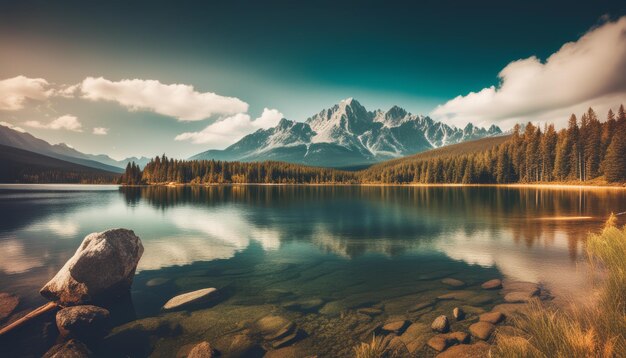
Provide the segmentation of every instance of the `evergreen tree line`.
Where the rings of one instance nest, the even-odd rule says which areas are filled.
[[[164,156],[153,158],[145,167],[142,172],[137,172],[138,168],[133,169],[134,163],[128,167],[120,182],[124,184],[136,184],[145,183],[149,184],[170,183],[211,184],[238,183],[258,183],[289,184],[306,183],[310,184],[333,183],[357,183],[356,173],[324,168],[319,168],[283,162],[268,161],[264,162],[233,162],[210,160],[195,160],[189,161],[172,159]]]
[[[609,182],[626,182],[626,114],[622,104],[616,116],[610,109],[605,121],[601,122],[593,109],[589,108],[579,119],[573,114],[570,118],[567,127],[557,132],[553,125],[545,125],[543,129],[529,122],[523,127],[516,125],[510,138],[501,144],[481,151],[458,155],[450,155],[427,159],[409,158],[379,164],[358,172],[352,172],[273,161],[248,163],[207,160],[175,160],[164,156],[155,158],[148,163],[142,172],[134,163],[128,165],[121,180],[122,184],[163,183],[169,182],[198,184],[245,183],[323,184],[342,183],[388,183],[392,184],[409,183],[490,183],[583,182],[602,177]]]
[[[143,178],[143,173],[139,166],[132,162],[127,164],[124,174],[120,178],[118,182],[119,184],[132,185],[139,185],[147,183]]]

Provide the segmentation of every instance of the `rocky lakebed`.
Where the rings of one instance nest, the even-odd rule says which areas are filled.
[[[400,268],[391,281],[387,275],[377,276],[376,271],[385,267],[370,268],[371,272],[351,278],[339,261],[313,262],[307,269],[294,272],[288,261],[273,264],[261,263],[253,267],[222,268],[218,273],[209,266],[179,274],[141,276],[141,280],[135,279],[135,270],[143,252],[141,241],[131,230],[115,229],[87,236],[74,255],[41,291],[41,295],[50,301],[38,314],[0,336],[0,345],[7,356],[91,357],[354,357],[354,347],[375,337],[401,357],[486,357],[500,335],[525,336],[523,332],[512,326],[512,320],[534,300],[550,300],[550,293],[538,283],[514,281],[499,277],[486,278],[490,271],[465,272],[459,267],[428,265],[417,275],[407,274]],[[5,327],[24,318],[30,310],[23,310],[19,297],[10,293],[0,293],[0,324]],[[171,292],[167,300],[145,300],[141,302],[158,302],[158,307],[138,307],[131,298],[136,286],[142,286],[141,297],[148,297],[154,292]],[[136,311],[153,313],[137,316]]]

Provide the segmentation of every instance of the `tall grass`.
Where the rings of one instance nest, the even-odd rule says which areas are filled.
[[[531,303],[528,311],[515,319],[515,324],[527,333],[530,338],[499,336],[496,347],[491,351],[494,357],[517,357],[521,358],[574,357],[626,357],[626,226],[620,230],[616,226],[616,217],[612,214],[601,233],[589,235],[586,248],[587,255],[592,268],[601,274],[602,278],[597,287],[597,296],[591,304],[574,306],[567,309],[558,309],[546,307],[538,301]]]
[[[399,357],[397,350],[389,348],[389,343],[384,336],[378,336],[374,335],[369,343],[363,342],[353,348],[355,356],[355,358],[394,358]]]

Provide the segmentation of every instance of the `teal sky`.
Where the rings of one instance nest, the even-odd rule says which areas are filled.
[[[177,3],[169,1],[112,1],[100,4],[82,1],[5,1],[0,4],[0,80],[16,77],[43,78],[54,88],[80,83],[87,77],[103,77],[111,82],[126,79],[158,80],[161,84],[189,84],[198,92],[212,92],[222,96],[235,97],[249,104],[248,115],[252,118],[260,117],[264,108],[278,109],[287,118],[300,121],[346,97],[354,97],[369,109],[386,109],[396,104],[414,113],[428,114],[450,99],[499,84],[498,73],[512,61],[536,55],[542,62],[568,41],[576,41],[591,29],[626,14],[626,4],[622,1],[571,2],[567,1],[525,1],[503,2],[489,1],[357,2],[319,1],[307,3],[290,1],[234,1]],[[224,116],[212,115],[202,120],[184,121],[149,110],[130,110],[116,102],[54,96],[41,100],[27,99],[19,110],[0,110],[0,121],[10,123],[53,143],[66,142],[87,153],[105,153],[117,158],[135,155],[151,156],[163,153],[181,158],[222,145],[173,140],[179,133],[199,131]],[[45,124],[62,115],[76,116],[82,126],[82,132],[45,128]],[[108,135],[92,135],[94,127],[108,128]],[[461,116],[448,118],[450,124],[464,125]],[[40,129],[25,125],[28,120],[43,123]]]

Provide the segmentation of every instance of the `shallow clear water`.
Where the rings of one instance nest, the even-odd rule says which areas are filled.
[[[259,186],[119,188],[115,186],[0,185],[0,291],[16,293],[22,298],[21,311],[44,303],[37,291],[72,255],[86,234],[116,227],[130,228],[141,238],[145,249],[131,293],[131,307],[115,319],[117,323],[159,315],[162,304],[176,294],[207,287],[216,287],[226,292],[224,302],[196,314],[208,316],[222,312],[233,319],[221,325],[246,325],[251,319],[273,312],[288,316],[308,332],[301,345],[326,355],[345,355],[358,337],[343,337],[335,351],[328,348],[332,336],[353,330],[331,320],[342,311],[372,306],[385,308],[380,320],[407,313],[407,307],[423,299],[432,298],[450,290],[439,281],[447,276],[465,281],[469,290],[494,277],[540,282],[559,296],[580,296],[589,289],[582,253],[586,232],[599,229],[610,212],[626,212],[626,191],[606,189],[544,189],[477,187],[335,186]],[[184,333],[153,343],[134,355],[169,356],[184,343],[215,338],[211,330],[196,322],[183,325]],[[472,303],[485,309],[499,302],[498,295]],[[316,301],[312,309],[303,309],[301,302]]]

